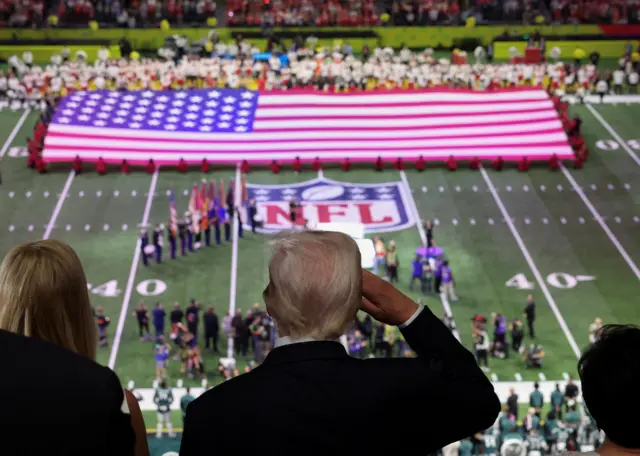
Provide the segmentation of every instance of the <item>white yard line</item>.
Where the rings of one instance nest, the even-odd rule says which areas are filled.
[[[599,122],[613,137],[635,162],[640,166],[640,159],[635,153],[628,145],[626,142],[613,128],[597,111],[594,107],[589,104],[585,104],[587,108],[590,112]]]
[[[400,170],[401,179],[404,185],[406,194],[410,208],[413,214],[422,244],[426,246],[427,242],[426,233],[422,224],[420,215],[407,178],[404,170]],[[446,296],[440,293],[440,298],[444,309],[447,315],[453,317],[451,307]],[[460,341],[460,336],[458,331],[455,328],[452,332],[455,337]]]
[[[230,280],[229,303],[229,315],[234,316],[236,311],[237,287],[238,263],[239,222],[237,213],[241,208],[242,202],[241,169],[239,163],[236,168],[234,187],[234,204],[235,208],[232,226],[232,250],[231,263]],[[227,349],[227,358],[233,358],[234,350],[233,337],[229,335]]]
[[[60,213],[64,203],[69,193],[69,191],[75,176],[75,172],[71,170],[66,181],[48,224],[47,224],[44,235],[43,234],[43,239],[49,239],[54,228],[58,217]]]
[[[638,280],[640,280],[640,270],[631,258],[620,242],[604,221],[602,216],[598,212],[577,183],[569,171],[560,163],[560,168],[564,175],[565,176],[591,213],[596,221],[598,223],[625,261]]]
[[[31,111],[29,108],[27,108],[14,127],[4,144],[0,150],[0,161],[6,153],[13,142],[18,133],[22,127],[28,116]]]
[[[538,284],[568,341],[576,357],[580,357],[581,351],[548,288],[543,277],[534,262],[529,252],[515,226],[504,204],[498,195],[492,182],[485,169],[481,165],[480,171],[503,217],[524,257]]]
[[[108,363],[109,368],[114,369],[125,323],[128,315],[128,309],[132,294],[136,274],[140,258],[140,239],[138,238],[135,245],[133,260],[131,265],[126,287],[121,310],[112,346]],[[152,177],[141,223],[143,226],[148,224],[152,204],[157,185],[159,174],[159,167],[157,167]]]

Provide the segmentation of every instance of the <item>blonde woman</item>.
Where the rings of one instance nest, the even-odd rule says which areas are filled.
[[[9,353],[10,366],[3,365],[11,375],[0,377],[0,422],[13,422],[16,427],[16,434],[3,427],[4,435],[20,438],[21,454],[34,454],[31,450],[43,445],[59,454],[109,454],[145,456],[149,454],[144,423],[137,400],[128,390],[124,392],[116,375],[110,369],[95,364],[96,348],[96,331],[84,272],[79,259],[71,247],[61,241],[45,240],[19,245],[9,252],[0,266],[0,329],[36,340],[47,342],[38,349],[35,342],[11,343],[7,335],[0,340],[3,357]],[[38,425],[40,432],[37,439],[22,439],[20,424],[25,425]],[[61,350],[51,344],[67,349]]]

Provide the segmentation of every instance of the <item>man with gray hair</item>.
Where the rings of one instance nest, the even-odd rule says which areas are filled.
[[[297,231],[276,238],[269,266],[269,282],[263,293],[267,311],[273,319],[280,336],[262,365],[207,392],[188,406],[180,456],[210,455],[213,451],[227,456],[239,454],[299,455],[362,454],[392,454],[407,450],[426,454],[491,426],[500,410],[500,404],[491,384],[477,365],[474,358],[429,309],[417,304],[384,280],[361,268],[361,259],[357,245],[348,235],[333,232]],[[351,327],[360,309],[386,325],[397,325],[417,357],[396,359],[357,359],[350,357],[338,340]],[[247,412],[270,417],[251,431],[249,440],[244,425]]]

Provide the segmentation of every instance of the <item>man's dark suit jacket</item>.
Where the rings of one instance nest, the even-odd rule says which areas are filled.
[[[53,344],[0,331],[0,361],[2,368],[0,382],[0,454],[27,456],[34,455],[130,456],[134,454],[135,437],[131,424],[130,416],[120,411],[125,397],[118,378],[114,372],[86,358]]]
[[[328,341],[298,343],[274,348],[259,368],[214,388],[191,403],[188,408],[180,455],[184,456],[268,454],[273,455],[297,455],[320,454],[328,456],[386,454],[425,454],[492,426],[500,410],[500,404],[492,386],[478,366],[472,354],[462,347],[438,318],[425,307],[415,320],[402,331],[407,342],[417,354],[417,358],[359,360],[349,356],[339,343]]]

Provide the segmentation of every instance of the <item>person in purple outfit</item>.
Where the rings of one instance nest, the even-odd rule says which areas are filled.
[[[457,301],[458,299],[455,294],[452,271],[451,271],[448,260],[444,260],[440,268],[441,292],[444,298],[448,297],[452,301]]]

